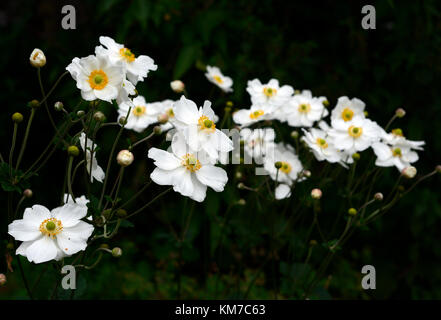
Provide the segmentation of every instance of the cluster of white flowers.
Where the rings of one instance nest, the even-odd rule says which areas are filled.
[[[154,160],[157,167],[150,176],[153,181],[161,185],[173,185],[173,190],[200,202],[205,199],[207,186],[218,192],[223,191],[224,187],[228,180],[225,170],[214,165],[225,154],[233,150],[233,143],[226,134],[216,128],[216,116],[209,101],[205,101],[203,107],[198,108],[194,102],[182,96],[180,100],[172,104],[172,112],[175,116],[174,124],[176,129],[172,136],[171,151],[166,151],[155,148],[151,148],[148,153],[148,157]]]

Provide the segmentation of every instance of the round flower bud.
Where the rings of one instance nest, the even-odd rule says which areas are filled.
[[[417,169],[415,167],[411,166],[404,168],[401,172],[402,175],[406,178],[410,179],[414,178],[417,173]]]
[[[351,208],[348,210],[348,214],[352,216],[355,216],[357,214],[357,210],[355,208]]]
[[[435,168],[435,170],[439,173],[441,173],[441,165],[437,165]]]
[[[125,116],[123,116],[119,118],[118,121],[120,125],[123,125],[127,124],[127,120]]]
[[[274,165],[276,169],[280,169],[282,166],[283,165],[282,162],[278,161],[274,163]]]
[[[12,121],[15,123],[19,123],[23,121],[23,115],[21,113],[17,112],[13,114],[12,117]]]
[[[34,108],[38,108],[40,105],[39,101],[35,99],[31,101],[28,104],[29,107]]]
[[[73,145],[71,146],[69,146],[67,150],[69,156],[75,157],[79,155],[79,151],[78,147],[77,147]]]
[[[59,101],[57,101],[54,105],[54,109],[57,111],[62,111],[64,107],[63,103]]]
[[[168,122],[169,118],[168,114],[164,113],[165,114],[160,114],[157,119],[158,119],[158,122],[162,124],[164,124]]]
[[[42,50],[41,50],[37,48],[32,51],[32,52],[29,59],[32,66],[38,68],[43,67],[46,63],[46,58]]]
[[[125,218],[127,215],[127,211],[123,209],[118,209],[116,212],[117,217],[120,218]]]
[[[383,199],[383,194],[379,192],[377,193],[375,193],[374,198],[374,199],[378,201],[382,201]]]
[[[105,114],[100,111],[96,111],[98,112],[94,113],[93,117],[95,121],[100,122],[104,122],[106,119]]]
[[[181,93],[183,92],[185,88],[185,84],[180,80],[175,80],[170,83],[170,85],[171,89],[175,92],[177,93]]]
[[[120,166],[124,167],[128,166],[133,162],[134,158],[133,153],[132,153],[128,150],[122,150],[118,153],[117,157],[117,161]]]
[[[7,280],[6,276],[4,275],[6,274],[1,273],[0,276],[0,286],[4,286],[6,284]]]
[[[244,183],[240,182],[237,184],[237,188],[240,189],[244,189],[245,187]]]
[[[322,191],[320,189],[316,188],[312,190],[311,193],[311,197],[314,199],[320,199],[322,196]]]
[[[25,189],[23,192],[23,196],[27,198],[31,198],[33,195],[33,191],[30,189]]]
[[[227,101],[226,103],[226,107],[228,107],[232,108],[234,105],[232,101]]]
[[[309,245],[312,246],[316,246],[318,244],[316,240],[312,239],[311,241],[310,239]]]
[[[238,171],[237,171],[235,175],[236,177],[236,179],[241,179],[243,176],[242,172]]]
[[[303,171],[302,172],[302,176],[309,178],[311,175],[311,171],[309,170],[305,170]]]
[[[112,249],[112,253],[113,257],[116,257],[117,258],[121,256],[122,255],[122,251],[121,248],[117,247],[116,247]]]
[[[299,136],[299,132],[296,130],[295,130],[291,132],[291,136],[293,139],[297,139]]]
[[[404,109],[402,108],[398,108],[395,113],[397,117],[401,118],[405,116],[406,113]]]
[[[107,209],[102,212],[102,216],[107,220],[110,218],[112,211],[111,209]]]
[[[77,116],[79,117],[83,117],[85,115],[85,111],[84,110],[80,110],[77,112]]]
[[[359,153],[356,153],[352,154],[352,157],[354,161],[356,161],[360,160],[360,154]]]
[[[239,199],[237,203],[239,205],[246,205],[246,203],[245,199]]]
[[[153,132],[157,135],[160,135],[162,132],[162,128],[160,126],[156,126],[153,128]]]
[[[324,100],[322,103],[324,107],[328,107],[330,104],[328,100]]]
[[[224,108],[225,113],[230,113],[231,111],[231,107],[227,106]]]

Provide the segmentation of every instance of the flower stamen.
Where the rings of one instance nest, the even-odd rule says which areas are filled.
[[[264,111],[260,109],[255,111],[251,113],[250,113],[249,117],[254,120],[264,115]]]
[[[348,134],[354,138],[358,138],[362,135],[363,129],[360,127],[350,126],[348,129]]]
[[[353,116],[354,116],[354,112],[350,109],[349,108],[345,108],[342,112],[341,116],[344,121],[346,122],[352,120]]]
[[[98,70],[94,70],[90,73],[88,81],[90,85],[91,88],[97,90],[101,90],[107,86],[108,80],[107,74],[102,70]]]
[[[131,49],[125,48],[121,48],[119,51],[120,55],[128,62],[133,62],[135,59],[135,55],[129,50]]]
[[[182,158],[182,162],[181,162],[184,167],[191,172],[194,172],[200,169],[202,165],[201,164],[199,160],[192,154],[187,154]]]
[[[56,219],[57,218],[51,218],[44,220],[40,225],[40,232],[44,235],[48,236],[52,238],[55,238],[57,234],[59,234],[63,229],[62,223],[61,221]]]

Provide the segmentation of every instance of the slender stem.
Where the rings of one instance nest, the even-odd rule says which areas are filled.
[[[27,128],[26,129],[25,134],[20,151],[16,165],[15,169],[17,170],[18,169],[24,153],[29,135],[30,130],[31,126],[36,110],[35,108],[32,108],[31,114],[27,124]]]
[[[48,117],[50,121],[52,126],[55,130],[58,136],[58,133],[59,135],[57,128],[50,112],[49,108],[45,94],[44,88],[42,83],[41,74],[41,68],[37,68],[37,72],[40,89],[43,99],[46,111],[47,111]],[[41,106],[41,103],[40,104]]]
[[[56,81],[53,86],[49,91],[48,93],[43,99],[40,103],[41,105],[41,103],[45,103],[46,101],[52,93],[57,86],[61,80],[65,75],[69,74],[69,72],[67,71],[63,73]]]
[[[126,217],[126,219],[127,219],[141,212],[151,204],[159,198],[164,195],[168,192],[174,188],[172,187],[170,187],[158,195],[145,205],[134,212]]]
[[[67,180],[67,184],[69,193],[72,198],[73,201],[76,202],[75,199],[74,195],[72,191],[72,183],[71,179],[72,169],[72,165],[74,157],[72,156],[70,156],[68,162]]]
[[[14,149],[15,149],[17,133],[18,125],[17,123],[14,123],[13,135],[11,147],[9,157],[10,177],[12,180],[12,169],[13,165],[12,165]]]
[[[156,134],[153,131],[151,134],[144,138],[140,140],[135,143],[130,147],[129,146],[129,150],[131,150],[136,146],[148,140]]]
[[[27,292],[30,299],[33,300],[33,296],[30,289],[29,285],[25,276],[25,274],[22,266],[21,259],[20,255],[17,255],[17,263],[19,267],[20,273],[23,280],[23,282]],[[16,244],[14,239],[14,245],[16,248]]]

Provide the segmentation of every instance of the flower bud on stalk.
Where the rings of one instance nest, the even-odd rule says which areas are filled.
[[[276,169],[280,169],[282,166],[283,165],[282,162],[278,161],[274,163],[274,165]]]
[[[57,101],[54,105],[54,109],[57,111],[62,111],[64,107],[63,103],[59,101]]]
[[[29,59],[30,60],[30,64],[34,67],[39,68],[43,67],[46,63],[46,58],[42,50],[41,50],[37,48],[32,51],[32,52]]]
[[[401,172],[402,175],[406,178],[411,179],[415,177],[417,173],[417,169],[415,167],[411,166],[404,168]]]
[[[374,198],[376,201],[382,201],[383,199],[383,194],[379,192],[377,193],[375,193]]]
[[[311,177],[311,171],[309,170],[305,170],[303,171],[302,172],[302,176],[307,178]]]
[[[235,175],[236,179],[242,179],[243,175],[242,172],[238,171],[238,173],[237,171]]]
[[[245,199],[239,199],[237,203],[239,205],[246,205],[246,203]]]
[[[241,182],[237,184],[237,188],[240,189],[244,189],[245,187],[244,183]]]
[[[181,93],[183,92],[185,88],[185,84],[180,80],[175,80],[170,83],[170,85],[171,89],[175,92],[177,93]]]
[[[33,195],[33,191],[30,189],[25,189],[23,192],[23,196],[27,198],[31,198]]]
[[[316,188],[311,191],[311,196],[312,198],[317,200],[321,198],[322,196],[322,191],[320,189]]]
[[[6,274],[1,273],[0,276],[0,286],[4,286],[6,284],[7,280],[6,276],[4,275]]]
[[[12,121],[15,123],[21,123],[23,120],[23,115],[21,113],[17,112],[13,114],[12,117]]]
[[[100,122],[104,122],[106,119],[105,114],[100,111],[96,111],[98,112],[94,113],[93,117],[95,121]]]
[[[359,153],[356,153],[352,154],[352,157],[354,161],[356,161],[360,160],[360,154]]]
[[[120,117],[118,121],[120,125],[124,125],[127,124],[127,120],[125,116],[121,116],[123,117]]]
[[[39,101],[35,99],[31,101],[28,104],[29,107],[34,108],[38,108],[40,105]]]
[[[406,113],[404,109],[402,108],[398,108],[395,113],[398,118],[400,118],[404,117]]]
[[[80,109],[77,113],[78,118],[79,117],[83,117],[85,115],[85,111],[81,110]]]
[[[120,218],[125,218],[127,215],[127,211],[123,209],[118,209],[116,212],[117,217]]]
[[[165,113],[158,116],[158,122],[162,124],[164,124],[168,122],[169,118],[169,116]]]
[[[355,216],[357,214],[357,210],[355,208],[351,208],[348,210],[348,214],[351,216]]]
[[[116,247],[112,249],[112,253],[113,257],[116,257],[117,258],[121,256],[122,255],[122,251],[121,248],[117,247]]]
[[[102,249],[108,249],[109,247],[109,245],[105,243],[103,244],[101,244],[100,247]]]
[[[437,165],[435,168],[435,170],[439,173],[441,173],[441,165]]]
[[[132,153],[128,150],[122,150],[118,153],[117,157],[117,161],[120,166],[125,167],[129,166],[133,161],[134,159],[133,153]]]
[[[69,146],[67,150],[69,156],[75,157],[79,155],[79,151],[78,147],[74,146]]]
[[[291,136],[293,139],[297,139],[299,136],[299,132],[295,130],[291,132]]]
[[[328,100],[324,100],[322,103],[324,107],[328,107],[330,104]]]

